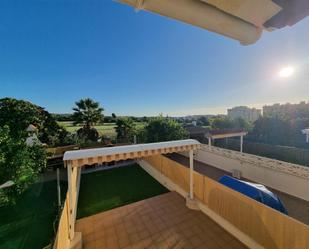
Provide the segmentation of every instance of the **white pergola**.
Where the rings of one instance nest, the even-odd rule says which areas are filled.
[[[69,239],[74,245],[75,229],[75,223],[80,182],[81,170],[83,165],[100,164],[104,162],[118,161],[120,160],[135,159],[162,154],[178,152],[184,152],[189,151],[190,163],[190,188],[189,199],[194,200],[193,187],[193,175],[194,167],[193,152],[200,148],[201,144],[196,140],[188,139],[187,140],[183,140],[143,144],[138,144],[122,146],[100,148],[70,151],[65,152],[63,159],[68,171],[68,191],[69,213]]]
[[[213,141],[217,139],[227,138],[236,137],[240,137],[240,151],[242,154],[243,150],[243,137],[248,134],[247,133],[246,131],[236,131],[230,130],[232,131],[221,131],[223,132],[217,131],[210,131],[206,136],[208,139],[208,144],[210,148],[211,146]]]

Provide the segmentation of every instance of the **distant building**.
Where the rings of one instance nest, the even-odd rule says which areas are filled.
[[[303,101],[297,104],[291,104],[289,103],[285,104],[281,104],[277,103],[269,106],[264,106],[263,109],[263,116],[270,117],[291,118],[295,118],[299,117],[300,118],[309,117],[309,102],[307,103]]]
[[[232,119],[241,118],[247,121],[248,122],[255,122],[261,115],[261,111],[260,109],[245,107],[247,106],[239,106],[229,109],[228,110],[228,117]]]

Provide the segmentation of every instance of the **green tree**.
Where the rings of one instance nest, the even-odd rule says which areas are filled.
[[[40,141],[49,145],[60,145],[67,144],[71,142],[67,131],[62,127],[58,125],[58,124],[52,115],[41,107],[33,104],[27,101],[14,99],[15,98],[4,98],[0,100],[0,127],[4,127],[6,124],[10,129],[10,136],[16,139],[24,137],[26,134],[26,128],[31,124],[35,125],[38,129],[38,137]]]
[[[117,135],[117,139],[122,140],[128,141],[132,141],[133,136],[136,134],[136,126],[132,118],[128,117],[124,117],[122,118],[117,118],[116,122],[116,126],[115,128]]]
[[[105,116],[104,118],[104,122],[107,123],[115,123],[117,119],[117,117],[115,113],[112,113],[111,116]]]
[[[200,126],[209,126],[210,124],[209,120],[206,116],[202,116],[197,119],[197,124]]]
[[[301,131],[304,129],[309,128],[309,118],[297,118],[290,121],[291,131],[291,145],[298,147],[302,147],[309,148],[309,146],[305,141],[305,137],[302,133]]]
[[[179,140],[184,139],[188,137],[187,133],[180,123],[172,119],[163,117],[161,114],[159,117],[152,118],[148,120],[148,122],[142,131],[141,131],[143,139],[146,142],[157,142],[166,141]]]
[[[230,129],[234,127],[233,121],[227,117],[216,117],[212,119],[212,121],[211,125],[213,129]]]
[[[147,122],[148,121],[148,117],[144,116],[141,118],[141,122]]]
[[[100,106],[99,102],[97,102],[89,98],[85,98],[75,102],[76,107],[72,107],[74,112],[72,116],[75,125],[78,124],[82,124],[83,126],[82,128],[77,131],[77,133],[79,137],[80,138],[93,141],[97,141],[99,134],[95,128],[92,126],[103,121],[103,113],[104,109]]]
[[[227,117],[216,117],[212,119],[211,126],[214,129],[243,129],[247,131],[251,130],[251,126],[247,121],[240,117],[239,118],[231,119]]]
[[[0,205],[10,201],[14,201],[16,196],[20,194],[28,188],[30,184],[34,183],[38,176],[40,171],[46,166],[46,154],[44,148],[37,146],[27,146],[24,139],[16,138],[11,136],[10,128],[6,125],[0,128],[0,185],[8,181],[12,181],[15,183],[12,187],[0,190]]]
[[[236,118],[232,121],[233,123],[233,128],[239,129],[243,129],[247,131],[248,131],[252,128],[251,127],[250,123],[243,119],[244,118],[239,117],[237,118]]]
[[[87,127],[89,127],[89,128],[95,124],[103,121],[103,113],[104,109],[100,106],[99,102],[97,102],[89,98],[85,98],[75,102],[76,107],[73,107],[73,112],[74,110],[73,116],[74,124],[82,124]]]
[[[254,126],[252,131],[249,135],[256,141],[265,143],[274,144],[285,145],[289,145],[291,141],[291,132],[290,123],[286,120],[276,117],[277,118],[267,117],[260,117],[256,122],[255,120]]]
[[[53,118],[57,121],[72,121],[72,114],[60,114],[54,113],[52,114],[51,114]]]
[[[114,121],[115,121],[117,117],[115,113],[112,113],[111,115]]]
[[[4,98],[0,100],[0,127],[4,127],[6,124],[10,129],[10,135],[14,138],[19,138],[25,135],[27,127],[31,124],[35,125],[41,131],[43,121],[42,118],[42,113],[39,107],[27,101],[19,100],[11,98]]]

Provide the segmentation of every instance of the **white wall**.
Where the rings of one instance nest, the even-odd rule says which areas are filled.
[[[213,146],[209,148],[209,145],[204,145],[201,149],[195,152],[195,160],[208,164],[226,171],[230,172],[234,169],[240,170],[243,177],[262,184],[305,200],[309,201],[309,167],[304,167],[299,165],[293,164],[271,159],[224,149],[218,148]]]

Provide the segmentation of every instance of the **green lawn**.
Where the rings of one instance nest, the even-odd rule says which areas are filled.
[[[0,209],[0,249],[40,249],[49,244],[54,236],[53,223],[57,214],[57,200],[56,181],[51,181],[49,182],[33,184],[25,193],[20,196],[15,205],[2,207]],[[65,191],[65,187],[63,185],[63,192]]]
[[[121,206],[168,192],[168,190],[153,178],[137,164],[131,166],[101,171],[82,175],[81,180],[80,192],[78,206],[77,218],[80,218],[88,216],[117,207]]]
[[[107,136],[113,139],[116,137],[115,127],[116,127],[115,123],[106,123],[102,125],[97,125],[93,127],[96,128],[100,134],[101,135]],[[57,122],[61,125],[69,132],[76,132],[82,126],[77,125],[73,125],[73,122],[71,121],[64,121],[60,122]],[[136,125],[138,128],[143,126],[146,124],[141,122],[136,122]]]
[[[114,138],[116,135],[115,129],[114,129],[116,125],[114,124],[116,123],[106,123],[108,124],[94,126],[94,128],[96,128],[100,134],[101,135],[110,136],[108,137]],[[61,122],[57,122],[61,125],[69,132],[76,132],[82,126],[78,125],[73,125],[73,122],[69,121],[65,121]]]

